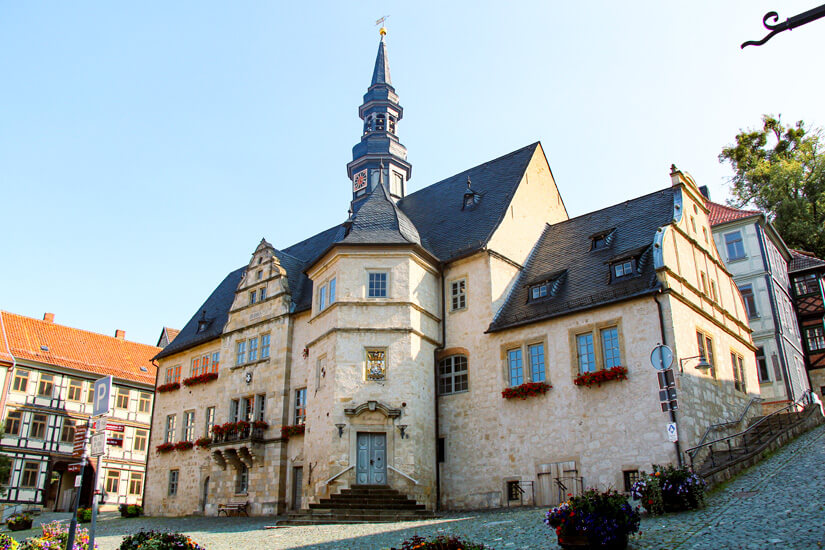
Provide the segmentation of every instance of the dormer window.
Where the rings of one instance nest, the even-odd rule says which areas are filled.
[[[557,294],[566,274],[566,270],[540,277],[534,284],[529,285],[528,296],[528,301],[536,301],[551,298]]]
[[[532,300],[536,300],[547,296],[549,284],[547,282],[542,284],[531,287],[530,294]]]
[[[208,327],[211,322],[206,318],[206,314],[205,309],[202,313],[201,317],[198,321],[197,326],[197,333],[201,333],[205,331]]]
[[[613,280],[630,277],[634,274],[635,260],[633,259],[627,259],[617,262],[616,262],[611,265],[612,276]]]
[[[590,250],[597,250],[607,248],[612,244],[615,228],[609,230],[594,234],[590,236],[591,244]]]

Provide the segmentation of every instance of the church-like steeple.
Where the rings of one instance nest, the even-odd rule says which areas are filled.
[[[371,193],[382,180],[392,198],[397,200],[405,196],[406,182],[411,178],[411,166],[406,159],[406,147],[400,143],[396,133],[398,123],[403,115],[403,110],[398,101],[399,99],[391,83],[390,72],[385,39],[386,30],[381,28],[381,37],[370,86],[359,109],[359,117],[364,121],[363,130],[360,142],[353,147],[353,159],[347,166],[348,177],[352,183],[353,197],[353,204],[356,210],[364,197]],[[380,174],[383,165],[383,178]]]

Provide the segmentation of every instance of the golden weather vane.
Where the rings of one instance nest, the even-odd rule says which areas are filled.
[[[387,33],[386,27],[384,25],[385,21],[389,18],[389,15],[386,15],[376,20],[375,24],[376,26],[380,25],[381,26],[379,30],[379,32],[382,37],[383,38]]]

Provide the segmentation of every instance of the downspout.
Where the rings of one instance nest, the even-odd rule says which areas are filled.
[[[657,306],[660,328],[660,332],[662,344],[667,345],[663,309],[659,299],[663,292],[660,284],[658,292],[653,296]],[[674,444],[677,457],[677,463],[680,468],[683,466],[682,454],[679,440],[678,437]],[[676,413],[674,410],[669,410],[671,421],[672,422],[677,425],[677,435],[678,433],[678,427]]]
[[[12,361],[12,366],[6,373],[6,378],[3,385],[2,395],[0,395],[0,414],[3,414],[7,397],[11,383],[14,370],[16,369],[16,360],[10,349],[7,336],[4,325],[2,312],[0,312],[0,329],[2,332],[6,350]]]
[[[446,294],[445,289],[444,262],[439,265],[441,276],[441,342],[440,346],[435,348],[433,357],[434,361],[434,415],[435,420],[434,424],[435,438],[435,476],[436,492],[435,511],[439,511],[441,494],[440,485],[440,464],[438,459],[439,433],[439,406],[438,385],[439,381],[438,362],[438,352],[445,349],[446,339],[446,311],[445,298]]]
[[[154,366],[156,367],[156,376],[154,386],[152,390],[153,399],[152,400],[152,411],[150,415],[150,427],[146,452],[145,475],[143,480],[148,481],[149,467],[149,462],[151,454],[151,449],[152,435],[154,424],[154,417],[157,395],[155,391],[160,374],[160,367],[153,358],[150,362]],[[147,498],[146,500],[147,493],[146,488],[148,483],[144,482],[143,493],[141,500],[141,505],[143,509],[146,509]]]

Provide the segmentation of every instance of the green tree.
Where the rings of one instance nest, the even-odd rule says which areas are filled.
[[[802,120],[793,125],[785,126],[779,118],[764,114],[762,129],[741,131],[736,135],[735,144],[725,147],[719,157],[719,162],[729,162],[735,174],[731,178],[733,200],[728,203],[740,208],[746,205],[753,205],[765,211],[789,247],[814,252],[819,258],[825,258],[825,153],[823,147],[821,129],[808,129]]]

